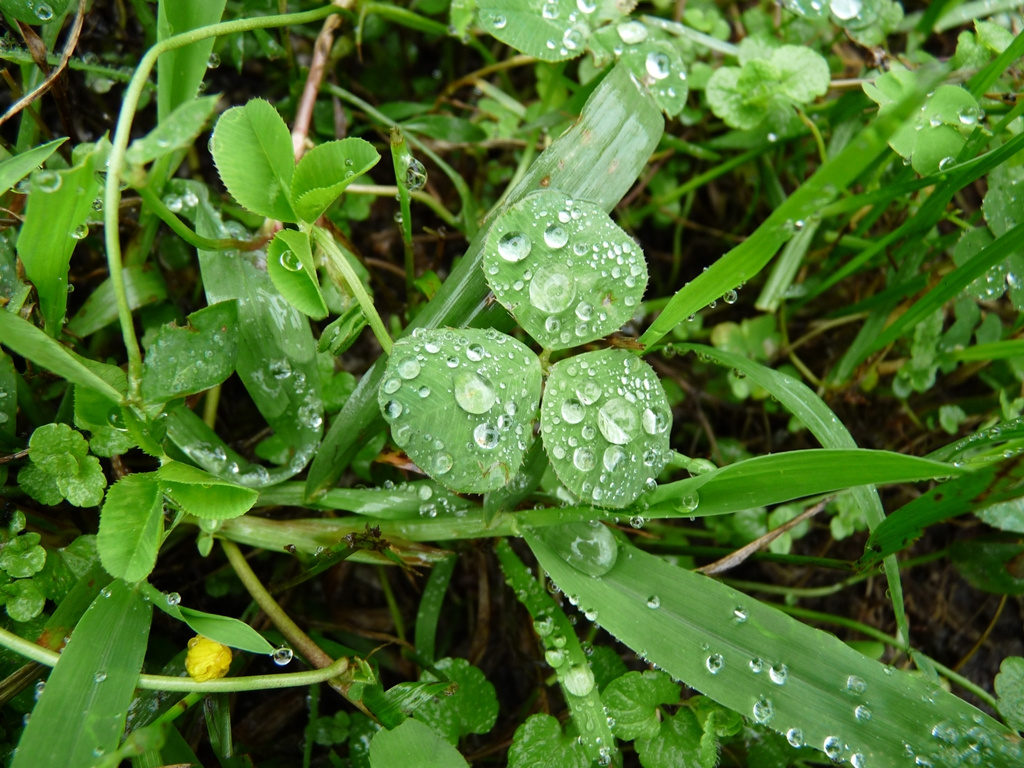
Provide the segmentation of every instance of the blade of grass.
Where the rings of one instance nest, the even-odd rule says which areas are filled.
[[[55,756],[65,765],[92,765],[100,756],[115,751],[123,731],[127,710],[132,698],[144,657],[149,633],[151,609],[138,592],[121,581],[114,581],[101,592],[79,622],[50,677],[18,745],[13,768],[34,768],[52,764]]]
[[[570,196],[591,201],[610,211],[641,172],[663,131],[664,121],[650,97],[631,80],[628,70],[617,66],[602,82],[586,104],[579,120],[538,158],[506,202],[511,205],[533,190],[549,187],[558,188]],[[333,486],[364,441],[383,427],[376,396],[386,361],[380,359],[362,380],[331,427],[310,468],[307,481],[307,497],[314,498]],[[464,326],[477,318],[484,309],[483,300],[488,292],[482,268],[482,248],[487,232],[486,226],[471,242],[464,257],[435,296],[412,323],[416,327]]]
[[[652,663],[724,705],[785,735],[793,743],[810,746],[846,763],[859,753],[862,765],[900,765],[917,755],[937,766],[958,764],[977,748],[983,763],[994,768],[1018,765],[1024,754],[1018,739],[1001,724],[928,680],[886,667],[858,653],[831,634],[819,631],[716,581],[670,565],[662,559],[623,544],[612,568],[598,580],[570,566],[536,536],[526,537],[541,565],[562,590],[577,597],[581,608],[597,612],[600,625]],[[955,751],[957,763],[947,759]]]
[[[858,134],[836,155],[823,165],[759,226],[751,236],[723,256],[697,278],[677,292],[638,341],[648,348],[689,316],[757,274],[774,256],[780,247],[804,226],[803,222],[820,215],[821,208],[828,204],[866,170],[887,147],[887,139],[913,111],[925,96],[926,88],[905,99],[893,112],[878,118]],[[922,78],[931,86],[934,78]]]

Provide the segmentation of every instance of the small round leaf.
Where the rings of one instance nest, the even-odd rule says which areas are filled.
[[[558,190],[544,190],[527,196],[501,214],[488,234],[483,263],[486,280],[500,303],[507,308],[526,331],[548,349],[563,349],[593,341],[618,329],[631,318],[645,290],[648,274],[641,248],[595,204],[571,199]]]
[[[560,481],[584,501],[602,507],[619,508],[629,505],[654,481],[669,459],[669,436],[672,418],[667,398],[656,374],[651,367],[627,351],[607,349],[583,354],[560,362],[551,368],[541,409],[541,433],[546,452]]]
[[[541,391],[541,371],[538,357],[522,343],[497,331],[469,329],[419,330],[395,343],[378,394],[379,405],[392,430],[393,440],[430,476],[454,492],[482,493],[501,487],[514,477],[532,440],[532,425]]]

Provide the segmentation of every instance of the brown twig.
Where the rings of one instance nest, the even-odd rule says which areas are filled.
[[[306,143],[316,101],[325,73],[334,37],[334,32],[342,21],[338,15],[331,15],[326,18],[315,42],[313,55],[305,85],[297,107],[295,120],[292,132],[293,152],[297,162],[305,152]]]

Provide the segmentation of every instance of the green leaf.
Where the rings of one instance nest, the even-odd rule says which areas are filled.
[[[417,766],[417,768],[468,768],[468,764],[458,751],[439,734],[428,726],[414,719],[407,719],[392,730],[382,729],[375,734],[370,743],[369,760],[371,768],[394,768],[398,766]]]
[[[91,451],[97,456],[110,456],[124,453],[136,444],[126,428],[121,407],[115,404],[94,389],[75,384],[74,395],[74,423],[80,429],[92,432],[89,443]],[[111,366],[97,371],[101,377],[116,389],[126,388],[127,377],[121,369]]]
[[[94,389],[114,404],[122,399],[125,390],[114,387],[96,372],[108,371],[115,367],[105,365],[84,359],[49,337],[29,322],[8,312],[0,311],[0,339],[4,345],[14,352],[75,384]]]
[[[0,589],[6,610],[11,619],[17,622],[25,622],[30,621],[41,614],[45,605],[46,599],[33,580],[21,579],[3,585]]]
[[[1024,593],[1024,543],[1018,540],[1000,540],[975,539],[968,541],[956,541],[951,548],[952,561],[964,578],[975,588],[989,593],[1005,595],[1019,595]]]
[[[480,126],[467,119],[450,115],[434,114],[424,114],[408,120],[403,121],[400,125],[403,131],[418,134],[426,137],[454,143],[473,143],[487,140],[488,134]]]
[[[677,567],[624,543],[614,566],[598,580],[568,564],[534,536],[525,537],[550,578],[584,610],[598,610],[601,626],[651,663],[718,702],[788,737],[791,744],[812,746],[837,760],[854,762],[854,756],[865,765],[898,765],[906,762],[909,751],[937,765],[951,765],[977,750],[981,763],[994,768],[1009,768],[1020,763],[1024,750],[999,723],[925,678],[885,667],[861,655],[830,634],[812,628],[713,579]]]
[[[990,526],[1006,531],[1020,533],[1024,533],[1024,498],[1019,498],[1014,500],[996,504],[976,512],[977,517]]]
[[[264,99],[252,99],[245,106],[231,108],[220,116],[213,134],[213,157],[222,181],[235,199],[243,206],[253,212],[268,218],[289,222],[298,220],[289,198],[295,168],[290,134],[286,125],[274,107]]]
[[[1018,657],[1007,657],[1002,660],[999,674],[996,675],[994,683],[995,691],[998,697],[997,702],[999,713],[1007,724],[1019,732],[1024,731],[1024,658]]]
[[[601,208],[589,202],[575,201],[559,190],[549,189],[529,195],[500,213],[487,235],[483,258],[485,276],[498,301],[507,308],[527,332],[548,349],[563,349],[583,344],[612,333],[632,318],[647,285],[647,268],[641,249]]]
[[[176,108],[195,99],[200,85],[207,72],[210,54],[216,41],[212,38],[207,38],[173,50],[165,51],[157,61],[157,104],[160,123],[164,122]],[[227,0],[187,0],[182,2],[160,2],[158,6],[157,33],[158,38],[161,42],[172,36],[217,23],[221,19]]]
[[[129,582],[137,582],[147,577],[155,565],[158,550],[163,537],[163,495],[156,477],[153,473],[134,473],[121,478],[109,491],[101,513],[97,544],[103,566],[111,575]]]
[[[187,100],[181,103],[168,115],[163,118],[154,129],[144,137],[133,141],[126,151],[126,159],[132,164],[143,165],[177,150],[190,147],[216,109],[220,95],[211,95]]]
[[[7,573],[11,578],[28,578],[42,570],[45,564],[47,555],[45,550],[39,545],[40,535],[36,533],[23,533],[7,544],[0,551],[0,569]]]
[[[147,350],[142,376],[142,393],[145,400],[150,403],[163,402],[186,395],[203,391],[223,382],[234,370],[237,355],[238,317],[236,301],[225,301],[192,313],[185,328],[168,325],[161,328]]]
[[[71,0],[55,0],[44,2],[37,2],[37,0],[3,0],[0,4],[0,10],[17,20],[32,25],[39,25],[47,23],[57,18],[61,18],[71,4]]]
[[[156,473],[164,493],[194,517],[207,520],[222,520],[240,516],[252,508],[259,496],[257,491],[234,484],[216,477],[200,469],[178,462],[168,462],[159,468]]]
[[[582,54],[590,32],[586,22],[587,14],[578,14],[577,3],[570,0],[477,0],[481,25],[491,35],[523,53],[545,61],[554,62],[574,58]],[[593,12],[594,3],[584,5]]]
[[[91,292],[82,305],[66,326],[68,333],[83,338],[118,320],[116,300],[112,281],[108,278]],[[122,271],[122,278],[129,306],[133,310],[168,299],[166,284],[160,271],[154,264],[127,265]]]
[[[420,679],[428,682],[446,680],[456,683],[457,688],[453,693],[440,697],[436,696],[420,705],[415,712],[415,718],[425,723],[453,744],[457,744],[461,737],[468,734],[487,734],[495,724],[498,713],[498,703],[494,687],[481,670],[462,658],[442,658],[422,673]]]
[[[637,753],[644,768],[705,768],[705,764],[701,759],[700,747],[703,731],[693,711],[687,708],[681,708],[673,715],[661,722],[656,735],[640,737],[636,741]]]
[[[315,147],[304,155],[295,168],[291,183],[291,196],[295,210],[303,221],[313,222],[336,200],[346,187],[380,161],[380,155],[369,142],[359,138],[347,138],[342,140],[330,141]]]
[[[68,139],[64,137],[46,143],[34,148],[8,158],[0,163],[0,194],[5,193],[24,177],[40,166]]]
[[[47,333],[55,337],[60,335],[67,306],[68,284],[68,271],[71,255],[80,238],[81,229],[92,212],[92,206],[99,189],[94,170],[94,154],[90,152],[79,164],[72,168],[58,171],[46,170],[34,172],[24,215],[25,223],[18,238],[17,249],[27,277],[35,286]]]
[[[34,431],[29,443],[31,463],[20,470],[19,479],[29,494],[44,504],[55,505],[65,498],[73,505],[83,507],[96,506],[101,502],[106,482],[97,458],[88,455],[88,446],[82,435],[64,424],[52,423],[41,426]]]
[[[792,101],[801,104],[810,102],[826,93],[829,87],[831,77],[828,64],[821,54],[808,47],[785,45],[774,50],[770,60],[777,70],[782,93]]]
[[[134,694],[148,641],[151,609],[138,593],[120,581],[115,581],[101,592],[76,626],[34,709],[20,741],[12,764],[13,768],[34,768],[52,764],[56,754],[65,765],[94,765],[98,757],[115,751],[123,734],[127,710]]]
[[[618,738],[625,740],[657,736],[660,727],[659,706],[669,704],[676,704],[680,697],[680,687],[662,672],[648,670],[643,672],[630,672],[612,681],[602,694],[602,700],[615,724],[612,730]]]
[[[582,354],[562,361],[551,367],[541,408],[541,432],[545,450],[559,479],[573,493],[588,503],[603,507],[619,508],[629,505],[645,490],[650,490],[670,457],[669,438],[672,422],[671,411],[659,379],[651,367],[627,351],[606,349]]]
[[[317,278],[308,234],[294,230],[280,230],[268,247],[267,258],[267,271],[275,286],[284,298],[301,312],[315,319],[323,319],[329,314]]]
[[[628,66],[637,80],[644,84],[661,110],[670,117],[676,117],[685,107],[689,89],[686,68],[677,45],[665,39],[656,39],[652,36],[638,44],[626,45],[620,60]],[[623,47],[622,38],[617,29],[608,26],[601,40],[610,42],[610,48]]]
[[[379,407],[392,428],[392,437],[426,473],[455,492],[486,492],[505,485],[516,474],[532,438],[532,424],[541,388],[540,362],[534,353],[519,341],[493,330],[462,329],[422,331],[395,343],[378,396]]]
[[[508,768],[590,768],[591,763],[580,744],[572,737],[565,734],[558,720],[550,715],[544,714],[534,714],[529,717],[516,730],[508,754]]]

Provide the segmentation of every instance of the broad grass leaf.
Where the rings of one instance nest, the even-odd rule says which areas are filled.
[[[169,325],[161,328],[147,350],[143,367],[141,387],[144,399],[150,403],[164,402],[178,397],[203,391],[223,382],[235,369],[239,331],[236,301],[224,301],[191,313],[186,328],[179,328]]]
[[[75,627],[57,665],[51,673],[22,736],[12,763],[13,768],[36,768],[53,765],[57,755],[59,764],[71,766],[95,765],[98,757],[115,752],[123,734],[128,707],[132,700],[146,650],[150,628],[151,608],[135,589],[116,579],[100,593]]]
[[[233,518],[244,514],[252,508],[259,496],[257,491],[228,482],[195,467],[179,462],[168,462],[161,466],[156,473],[163,491],[189,514],[204,520],[220,520]]]
[[[163,494],[154,473],[136,473],[125,476],[109,489],[101,513],[97,544],[103,566],[111,575],[129,582],[136,582],[146,578],[153,569],[163,534]]]
[[[851,761],[856,754],[865,765],[897,765],[907,760],[908,749],[937,765],[951,765],[977,750],[983,764],[995,768],[1019,766],[1024,749],[1005,727],[926,678],[885,667],[850,648],[833,635],[808,626],[713,579],[677,567],[624,543],[613,568],[597,579],[570,566],[536,537],[527,535],[526,540],[550,578],[584,610],[598,610],[600,625],[651,663],[731,709],[789,737],[790,742],[813,747],[838,760]],[[650,598],[659,596],[656,609]]]
[[[306,153],[295,168],[291,183],[291,197],[295,210],[303,221],[313,222],[334,202],[346,187],[371,168],[380,160],[380,156],[370,143],[362,139],[353,137],[324,143]]]
[[[295,170],[290,133],[284,121],[270,103],[262,99],[252,99],[244,106],[231,108],[220,116],[213,134],[213,157],[220,176],[227,189],[240,204],[251,211],[265,217],[287,222],[298,221],[290,199],[292,179]]]
[[[371,768],[394,768],[398,766],[417,766],[417,768],[468,768],[468,764],[455,747],[448,743],[440,734],[421,722],[410,718],[391,730],[383,729],[377,732],[370,743],[369,760]]]
[[[216,40],[208,38],[163,53],[157,61],[157,102],[159,119],[161,123],[179,106],[194,99],[207,72],[210,55]],[[174,2],[159,2],[157,16],[157,37],[161,42],[172,36],[217,23],[222,17],[227,0],[181,0]]]
[[[315,319],[322,319],[327,316],[328,310],[317,279],[309,238],[306,233],[294,230],[281,230],[276,234],[267,251],[267,271],[275,286],[284,298],[301,312]]]
[[[64,137],[46,143],[21,153],[7,158],[0,163],[0,194],[5,193],[19,181],[31,172],[42,165],[68,138]]]
[[[25,223],[18,238],[17,249],[27,277],[35,286],[47,333],[55,337],[60,336],[67,307],[68,285],[68,272],[71,256],[79,240],[99,188],[94,169],[95,154],[90,153],[74,168],[59,171],[47,170],[34,173],[24,216]]]
[[[136,140],[126,150],[126,159],[132,164],[143,165],[179,149],[190,146],[202,130],[207,121],[215,111],[221,95],[212,95],[189,100],[180,104],[144,137]]]
[[[478,0],[479,18],[482,26],[491,35],[523,53],[545,61],[554,62],[575,58],[583,53],[585,44],[591,32],[585,20],[588,16],[578,13],[576,0]]]

